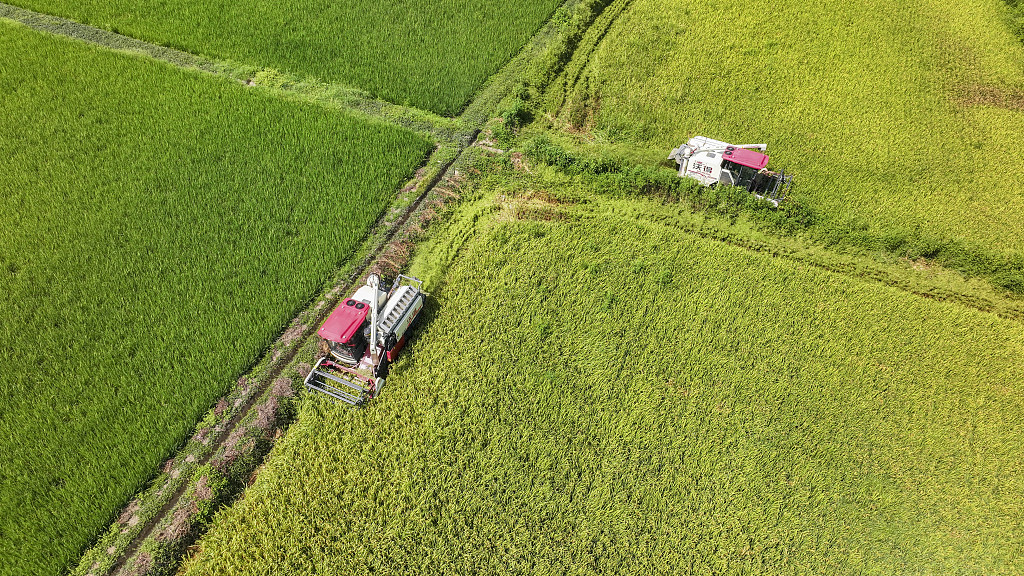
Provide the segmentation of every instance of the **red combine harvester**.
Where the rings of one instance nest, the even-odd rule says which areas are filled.
[[[380,288],[380,277],[371,273],[365,286],[360,287],[353,296],[341,302],[319,329],[318,334],[326,344],[328,354],[319,359],[305,380],[306,387],[352,405],[360,405],[377,396],[384,386],[392,362],[405,343],[409,331],[423,307],[426,293],[422,291],[422,280],[400,274],[387,292]]]
[[[783,171],[777,172],[767,169],[769,157],[763,153],[767,149],[767,144],[747,144],[735,145],[701,136],[689,138],[687,142],[672,150],[668,158],[675,161],[679,165],[678,176],[697,180],[707,187],[719,184],[743,187],[756,196],[776,206],[784,199],[792,183],[792,177]]]

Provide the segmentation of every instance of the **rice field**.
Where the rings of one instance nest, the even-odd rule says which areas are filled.
[[[269,97],[239,84],[100,49],[0,21],[0,293],[0,564],[1,575],[59,574],[191,431],[196,419],[242,374],[350,255],[405,177],[421,162],[431,144],[404,129],[367,122],[339,112]]]
[[[679,222],[719,218],[672,195],[643,198],[643,178],[661,176],[668,151],[691,135],[768,144],[774,165],[796,174],[800,224],[771,233],[831,256],[841,236],[890,257],[910,241],[930,257],[952,246],[979,271],[956,279],[991,283],[986,292],[1024,291],[1024,164],[1018,160],[1024,127],[1024,56],[1018,2],[1002,0],[861,2],[791,0],[720,5],[684,0],[612,0],[579,4],[555,18],[557,38],[514,78],[486,146],[469,149],[498,156],[444,182],[446,199],[464,195],[457,212],[433,221],[410,269],[426,280],[432,301],[381,397],[357,411],[304,395],[295,420],[241,499],[221,509],[179,572],[186,575],[431,573],[692,574],[1019,574],[1024,572],[1024,326],[940,299],[945,291],[922,289],[928,300],[871,280],[728,244],[741,236],[767,235],[747,213],[720,211],[724,242],[689,234]],[[410,131],[265,90],[1,23],[0,31],[0,445],[0,576],[55,575],[65,571],[191,431],[193,426],[346,261],[432,144]],[[395,103],[453,116],[553,13],[559,1],[388,3],[243,2],[11,0],[18,5],[202,55],[353,86]],[[594,144],[596,171],[543,165],[527,151],[529,141],[581,164]]]
[[[670,150],[691,135],[705,135],[733,142],[766,142],[774,164],[796,175],[795,196],[821,214],[824,232],[837,227],[851,234],[880,238],[919,237],[936,244],[949,240],[994,254],[1024,254],[1024,199],[1019,190],[1024,177],[1020,146],[1024,130],[1024,45],[1011,29],[1009,8],[999,0],[970,0],[955,7],[937,0],[844,2],[836,0],[751,1],[738,6],[694,1],[634,0],[610,26],[595,29],[551,95],[552,109],[585,130],[593,142],[614,144],[653,163],[662,162]]]
[[[588,199],[582,209],[562,207],[573,200],[551,188],[528,191],[497,187],[466,207],[418,256],[412,272],[425,273],[436,301],[425,327],[393,370],[388,390],[367,408],[355,411],[310,398],[244,498],[220,513],[183,572],[189,576],[263,574],[523,574],[713,574],[1020,573],[1024,566],[1024,438],[1018,433],[1024,423],[1024,329],[1012,321],[704,239],[629,215],[644,210],[644,201]],[[525,193],[536,210],[513,210],[508,203]],[[446,272],[441,264],[455,249],[460,255]]]
[[[217,2],[182,0],[159,1],[137,0],[12,0],[13,4],[199,54],[304,75],[361,88],[378,97],[447,115],[457,114],[488,77],[517,52],[558,6],[558,0],[532,0],[512,3],[474,0],[449,0],[382,2],[367,0],[328,3],[311,0]]]

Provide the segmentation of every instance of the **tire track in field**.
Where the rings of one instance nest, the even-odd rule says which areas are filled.
[[[593,39],[585,38],[577,48],[572,57],[570,63],[566,68],[566,94],[575,90],[594,54],[619,17],[632,4],[632,0],[616,0],[603,11],[588,31],[586,36],[593,34]],[[574,72],[569,68],[575,68]]]
[[[572,94],[576,93],[579,83],[585,76],[585,72],[590,63],[593,56],[617,20],[632,4],[632,0],[614,0],[596,17],[593,23],[573,52],[569,62],[565,67],[563,91],[556,115],[560,114]]]

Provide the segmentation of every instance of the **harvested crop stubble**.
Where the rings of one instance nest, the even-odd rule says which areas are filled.
[[[560,3],[556,0],[530,0],[511,2],[472,0],[433,0],[428,2],[360,0],[325,2],[307,0],[214,2],[209,0],[173,0],[157,2],[146,0],[13,0],[12,3],[187,51],[351,85],[398,104],[406,104],[454,116],[491,74],[517,53]]]
[[[196,420],[253,361],[353,250],[394,191],[425,154],[430,144],[410,132],[311,106],[277,100],[228,81],[46,35],[0,21],[0,308],[0,559],[0,575],[55,575],[67,566],[192,429]]]
[[[545,222],[507,221],[472,239],[438,288],[436,314],[397,366],[384,396],[359,412],[309,400],[244,500],[220,513],[186,574],[455,574],[952,573],[965,566],[989,575],[1021,572],[1024,404],[1021,394],[1024,329],[1013,322],[709,241],[666,228],[609,215]]]
[[[577,83],[565,90],[563,118],[592,117],[593,131],[602,139],[641,149],[648,160],[661,163],[670,149],[691,135],[701,134],[734,142],[768,142],[773,164],[796,174],[796,193],[832,225],[874,238],[910,236],[955,241],[1001,253],[1024,254],[1024,197],[1019,190],[1024,178],[1021,144],[1024,133],[1024,115],[1015,96],[1024,93],[1024,47],[1007,27],[1005,9],[997,0],[968,0],[951,9],[948,2],[936,0],[863,1],[823,0],[750,1],[741,5],[690,0],[636,0],[604,36]]]

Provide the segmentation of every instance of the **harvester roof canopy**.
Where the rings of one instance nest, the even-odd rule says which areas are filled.
[[[769,160],[768,156],[759,152],[742,148],[736,148],[729,146],[723,154],[723,160],[729,160],[738,164],[759,170],[763,169],[767,165]]]
[[[363,302],[349,298],[341,303],[330,315],[319,330],[318,335],[324,339],[332,342],[347,343],[353,337],[363,324],[371,307]]]

